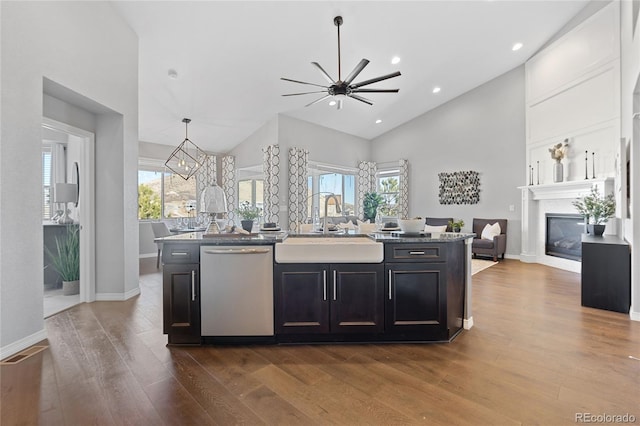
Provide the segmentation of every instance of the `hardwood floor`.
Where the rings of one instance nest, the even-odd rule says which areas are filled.
[[[640,361],[629,357],[640,358],[640,323],[630,321],[627,315],[580,306],[580,275],[539,265],[506,260],[475,275],[473,301],[475,326],[448,344],[410,344],[186,347],[166,347],[166,336],[162,335],[161,277],[151,262],[141,264],[141,296],[125,302],[99,302],[79,305],[45,320],[50,348],[17,364],[0,367],[1,392],[0,425],[108,425],[347,424],[512,425],[523,424],[574,424],[578,413],[617,415],[629,413],[640,423]]]

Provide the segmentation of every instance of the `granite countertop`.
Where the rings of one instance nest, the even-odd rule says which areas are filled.
[[[310,238],[326,237],[333,238],[346,238],[361,237],[374,239],[375,241],[385,243],[414,243],[437,242],[447,242],[462,241],[467,239],[471,239],[476,235],[473,233],[426,233],[418,235],[407,236],[401,232],[379,232],[368,234],[360,234],[352,230],[345,232],[333,232],[328,234],[316,233],[307,233],[301,234],[289,233],[285,231],[253,234],[206,234],[203,232],[192,232],[155,239],[156,242],[173,242],[218,245],[268,245],[283,241],[287,238],[305,237]]]

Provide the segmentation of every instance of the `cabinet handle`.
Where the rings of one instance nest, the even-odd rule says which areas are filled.
[[[388,282],[389,280],[389,291],[388,296],[389,300],[392,300],[392,271],[390,268],[388,272],[389,277]]]
[[[423,251],[411,251],[410,250],[409,255],[423,255],[426,253]]]
[[[326,274],[326,270],[323,270],[323,300],[326,301],[327,299],[327,289]]]
[[[333,300],[335,301],[337,300],[336,281],[336,271],[334,268],[333,273]]]
[[[192,296],[192,301],[195,301],[196,296],[195,293],[195,270],[192,270],[191,273],[191,278]]]
[[[171,252],[171,256],[186,256],[190,253],[184,252]]]

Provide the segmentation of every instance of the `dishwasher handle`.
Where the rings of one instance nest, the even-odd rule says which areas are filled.
[[[210,249],[204,250],[204,254],[262,254],[269,253],[270,249],[246,249]]]

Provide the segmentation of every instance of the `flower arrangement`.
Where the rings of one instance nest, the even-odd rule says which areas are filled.
[[[549,152],[551,153],[551,158],[559,162],[565,157],[568,147],[569,142],[568,139],[565,139],[564,142],[561,142],[549,148]]]
[[[597,187],[593,187],[590,193],[572,203],[579,213],[585,217],[587,221],[591,221],[596,225],[605,223],[615,215],[616,203],[613,194],[610,194],[602,198]]]

